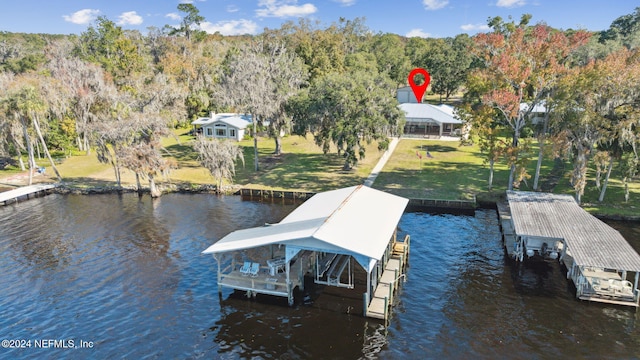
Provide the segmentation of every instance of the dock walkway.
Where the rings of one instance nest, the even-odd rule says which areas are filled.
[[[410,248],[410,239],[408,235],[403,242],[394,242],[392,254],[386,265],[382,275],[379,279],[371,300],[367,306],[366,315],[368,317],[387,320],[389,314],[389,310],[393,303],[394,297],[400,282],[399,280],[404,277],[405,270]]]
[[[38,185],[33,185],[21,187],[11,190],[3,192],[0,192],[0,201],[3,205],[7,205],[16,202],[21,198],[27,198],[27,199],[31,196],[36,196],[46,194],[57,186],[54,184],[36,184]]]

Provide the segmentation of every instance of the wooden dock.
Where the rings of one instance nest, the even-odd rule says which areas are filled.
[[[371,301],[365,305],[366,311],[364,316],[386,320],[389,316],[389,311],[393,303],[395,294],[399,286],[400,281],[405,275],[406,266],[410,249],[410,238],[408,234],[402,242],[394,242],[392,250],[392,254],[385,267],[384,271],[379,279]]]
[[[506,191],[514,236],[520,249],[518,255],[522,261],[524,252],[529,258],[533,253],[536,245],[542,243],[546,244],[561,243],[558,247],[560,254],[555,251],[552,259],[559,255],[559,260],[567,267],[567,278],[572,280],[576,288],[576,299],[637,307],[640,300],[640,256],[619,232],[581,208],[572,196],[555,194],[514,191]],[[506,226],[502,228],[505,235],[512,230]],[[499,207],[501,218],[506,210]]]
[[[11,190],[0,193],[0,203],[6,205],[17,202],[21,199],[28,199],[31,197],[43,196],[51,192],[56,186],[55,184],[36,184],[38,185],[33,185],[21,187]]]

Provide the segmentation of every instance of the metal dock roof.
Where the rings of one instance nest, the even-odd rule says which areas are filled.
[[[512,191],[506,191],[511,211],[515,231],[517,235],[524,235],[557,238],[563,238],[577,265],[630,271],[640,271],[640,256],[631,246],[618,231],[587,212],[579,206],[572,196],[544,193]]]

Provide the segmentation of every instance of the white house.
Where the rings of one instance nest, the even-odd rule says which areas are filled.
[[[212,113],[210,117],[199,118],[192,122],[195,131],[209,137],[224,139],[234,139],[239,142],[244,136],[246,128],[251,124],[252,120],[251,115],[244,115],[233,113],[222,113],[216,114]]]
[[[543,100],[537,103],[536,103],[531,111],[528,116],[530,120],[533,125],[541,124],[544,122],[544,118],[546,114],[547,110],[546,102]],[[529,103],[520,103],[520,113],[526,113],[529,109]]]

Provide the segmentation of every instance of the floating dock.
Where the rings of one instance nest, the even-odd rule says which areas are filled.
[[[33,185],[21,187],[11,190],[3,192],[0,192],[0,203],[6,205],[17,202],[23,198],[28,199],[32,197],[42,196],[50,193],[56,186],[55,184],[36,184],[38,185]]]
[[[638,307],[639,297],[638,283],[640,278],[640,256],[619,232],[597,218],[588,213],[578,205],[572,196],[544,193],[507,191],[508,206],[500,204],[498,208],[507,252],[514,260],[522,261],[535,258],[550,259],[558,259],[567,269],[567,278],[572,280],[576,288],[576,297],[582,300]]]

